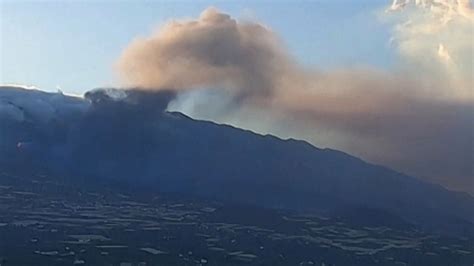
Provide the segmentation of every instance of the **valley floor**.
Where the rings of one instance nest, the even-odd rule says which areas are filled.
[[[319,216],[299,215],[283,212],[202,200],[193,200],[176,197],[132,195],[110,190],[99,191],[95,189],[87,190],[61,184],[44,176],[29,178],[0,173],[0,265],[207,265],[382,265],[449,266],[474,265],[473,238],[450,238],[427,234],[413,230],[394,229],[382,226],[378,227],[352,226],[344,222]]]

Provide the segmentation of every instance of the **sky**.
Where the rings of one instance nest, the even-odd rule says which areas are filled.
[[[45,90],[57,90],[58,86],[62,91],[75,94],[81,94],[92,88],[117,85],[117,76],[112,67],[124,48],[137,36],[146,36],[171,19],[197,17],[206,7],[213,6],[237,18],[261,21],[279,35],[289,50],[302,63],[330,68],[342,65],[373,65],[388,69],[393,62],[393,51],[390,47],[390,38],[389,25],[380,21],[377,14],[389,5],[382,1],[207,1],[21,1],[0,0],[0,63],[0,83],[24,84],[38,87]]]

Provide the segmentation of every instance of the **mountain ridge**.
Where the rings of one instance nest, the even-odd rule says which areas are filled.
[[[101,180],[108,182],[123,182],[139,191],[146,188],[160,192],[174,192],[275,208],[336,213],[347,208],[359,208],[380,209],[426,228],[443,232],[472,233],[474,199],[470,197],[395,171],[383,166],[372,164],[343,152],[326,148],[320,149],[305,141],[279,138],[209,121],[196,120],[180,113],[165,111],[166,104],[173,97],[168,93],[135,91],[127,91],[127,98],[112,98],[104,90],[89,92],[83,100],[53,94],[45,97],[56,97],[58,109],[51,113],[58,115],[47,121],[30,116],[29,120],[3,122],[1,146],[10,156],[0,156],[0,162],[6,165],[16,162],[32,168],[43,166],[56,175],[83,177],[86,183]],[[67,101],[78,101],[81,108],[70,109],[61,101],[62,96]],[[22,101],[34,98],[35,91],[20,91]],[[0,100],[7,101],[5,96],[0,88]]]

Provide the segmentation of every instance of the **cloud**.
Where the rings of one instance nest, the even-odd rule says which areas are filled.
[[[241,23],[214,8],[207,8],[197,20],[179,21],[170,21],[149,38],[140,38],[131,43],[123,53],[117,66],[126,84],[146,88],[169,88],[177,90],[186,90],[204,88],[222,88],[229,89],[236,97],[245,98],[249,95],[255,96],[270,94],[275,86],[275,76],[286,73],[290,65],[285,50],[281,48],[276,36],[266,27],[257,23]]]
[[[473,66],[467,62],[472,54],[472,43],[466,43],[470,35],[460,36],[469,29],[472,11],[467,5],[445,8],[440,2],[418,1],[414,5],[408,1],[395,1],[385,16],[389,16],[394,26],[394,42],[402,57],[399,67],[391,71],[366,68],[339,69],[326,72],[302,66],[291,57],[279,37],[267,27],[257,22],[239,21],[214,8],[207,9],[195,20],[171,21],[147,38],[136,39],[124,51],[117,64],[125,84],[156,90],[163,88],[175,90],[178,96],[168,107],[173,110],[183,111],[194,117],[232,124],[260,132],[306,139],[316,145],[342,149],[376,163],[380,163],[457,189],[472,190],[472,151],[473,113],[472,77],[464,72]],[[454,41],[446,37],[449,31],[454,35]],[[409,14],[395,13],[408,8]],[[433,14],[425,14],[427,7]]]
[[[474,100],[474,95],[472,91],[474,69],[473,65],[474,55],[473,39],[474,31],[474,12],[468,0],[418,0],[414,1],[404,0],[395,0],[384,16],[388,19],[392,19],[394,24],[393,31],[393,39],[400,54],[415,70],[421,68],[425,71],[417,74],[426,79],[430,79],[435,83],[440,81],[446,84],[451,89],[437,92],[444,98],[454,98],[458,100]]]

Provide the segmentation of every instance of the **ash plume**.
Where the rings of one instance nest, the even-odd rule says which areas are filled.
[[[263,133],[272,133],[279,136],[304,138],[316,145],[345,150],[376,163],[381,163],[453,188],[472,192],[473,160],[472,134],[474,117],[472,87],[472,75],[466,75],[473,64],[465,61],[472,58],[472,43],[463,38],[455,42],[445,38],[445,32],[449,31],[460,36],[472,29],[472,9],[464,4],[453,9],[431,8],[437,12],[435,17],[451,21],[440,25],[425,14],[427,5],[438,6],[440,1],[427,2],[422,6],[405,1],[396,1],[383,16],[390,17],[394,30],[393,42],[404,59],[395,70],[387,71],[366,67],[323,71],[303,66],[291,57],[284,44],[275,32],[258,22],[238,20],[214,8],[205,9],[197,19],[171,21],[146,38],[137,38],[124,50],[116,65],[125,85],[142,87],[151,90],[170,89],[178,93],[168,108],[185,112],[193,117],[233,124]],[[421,35],[415,32],[429,24],[435,24],[442,28]],[[410,24],[405,21],[404,9],[410,7]]]

